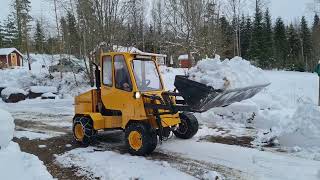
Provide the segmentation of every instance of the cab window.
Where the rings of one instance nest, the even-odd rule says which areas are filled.
[[[114,60],[115,78],[115,84],[116,88],[127,91],[132,91],[132,85],[128,69],[125,62],[124,56],[120,55],[116,55],[115,57],[114,55]]]
[[[103,84],[108,86],[112,86],[113,85],[112,80],[112,60],[111,56],[106,56],[104,57],[103,58]]]

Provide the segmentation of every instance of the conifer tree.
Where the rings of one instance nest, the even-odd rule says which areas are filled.
[[[222,49],[223,52],[221,52],[222,57],[227,58],[232,58],[234,53],[233,50],[233,32],[232,27],[228,21],[227,21],[226,17],[222,16],[219,21],[220,21],[220,26],[219,26],[222,36],[223,40]]]
[[[44,44],[45,38],[43,29],[40,21],[38,19],[36,22],[36,29],[34,37],[35,43],[35,51],[39,53],[43,53],[44,48]]]
[[[250,17],[245,18],[243,14],[241,24],[241,54],[243,58],[248,59],[249,57],[249,51],[251,39],[252,33],[252,25]]]
[[[13,15],[11,14],[9,14],[7,18],[4,22],[3,31],[3,47],[18,47],[19,44],[18,31],[15,24],[15,20]]]
[[[263,67],[267,66],[266,65],[265,61],[262,59],[263,57],[262,55],[264,50],[263,47],[264,47],[263,28],[263,16],[260,5],[260,1],[256,0],[256,5],[254,19],[252,33],[252,39],[250,49],[250,55],[252,60],[260,66]]]
[[[315,67],[320,59],[320,20],[318,15],[316,14],[315,13],[314,20],[312,28],[312,43],[313,55],[312,59],[314,60],[312,64],[313,67]]]
[[[277,18],[276,21],[274,29],[274,52],[275,58],[277,65],[276,67],[282,68],[288,68],[287,65],[288,46],[286,34],[286,29],[283,21],[281,18]]]
[[[3,27],[1,21],[0,23],[0,48],[4,47],[3,46]]]
[[[70,54],[77,55],[79,56],[80,54],[79,53],[81,41],[77,28],[77,23],[74,15],[69,11],[68,10],[67,17],[68,28],[69,42],[69,47],[68,47],[70,51],[69,52]]]
[[[291,70],[299,71],[303,71],[304,67],[300,57],[301,48],[300,44],[299,35],[295,28],[294,28],[293,24],[290,24],[288,30],[287,37],[288,35],[288,60],[287,65],[288,63],[288,68]]]
[[[305,71],[309,71],[312,70],[311,64],[312,66],[311,56],[312,48],[311,33],[306,20],[304,16],[303,16],[300,23],[300,37],[302,49],[302,57],[305,64]]]
[[[271,17],[269,11],[269,9],[267,9],[264,15],[263,22],[263,36],[264,42],[263,47],[262,58],[264,63],[264,67],[267,68],[272,68],[276,65],[275,64],[273,56],[273,39],[272,34],[273,34],[272,30],[272,26]]]

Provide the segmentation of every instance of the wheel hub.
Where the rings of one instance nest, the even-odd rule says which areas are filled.
[[[84,134],[84,130],[81,124],[76,124],[75,127],[74,132],[75,130],[75,135],[78,140],[81,141],[83,140],[85,132]]]
[[[142,139],[141,134],[137,131],[134,131],[130,132],[128,139],[129,141],[129,143],[132,149],[136,150],[137,152],[142,146]]]

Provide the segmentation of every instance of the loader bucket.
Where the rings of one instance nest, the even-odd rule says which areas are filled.
[[[222,107],[227,106],[233,103],[242,101],[250,98],[254,96],[258,93],[264,88],[270,84],[265,84],[261,85],[242,88],[237,89],[227,90],[215,89],[211,87],[201,83],[191,80],[186,76],[176,76],[174,85],[184,99],[185,103],[190,107],[190,109],[196,112],[204,112],[212,108],[217,107]]]

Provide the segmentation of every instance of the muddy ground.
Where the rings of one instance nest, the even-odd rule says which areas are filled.
[[[33,132],[43,133],[47,131],[60,133],[64,135],[43,140],[38,139],[32,140],[25,138],[14,138],[14,141],[20,145],[22,151],[33,154],[39,157],[39,159],[43,161],[48,170],[54,178],[70,180],[83,179],[100,179],[99,177],[95,177],[94,174],[88,174],[88,176],[79,176],[77,172],[80,171],[86,171],[76,167],[66,168],[59,165],[55,160],[56,155],[62,154],[73,149],[82,147],[78,143],[73,140],[71,129],[70,127],[65,127],[50,125],[42,121],[37,121],[38,115],[34,115],[34,117],[24,120],[21,115],[15,119],[16,126],[16,130],[25,130]],[[163,152],[158,149],[156,151],[145,158],[150,160],[165,161],[169,163],[174,168],[200,179],[204,173],[214,170],[220,173],[228,179],[242,179],[242,172],[230,168],[215,164],[212,164],[183,157],[181,155],[168,152]],[[114,151],[122,154],[127,153],[123,142],[124,135],[122,131],[111,131],[109,132],[100,133],[95,137],[95,141],[90,146],[94,146],[96,151]],[[251,147],[250,143],[253,139],[249,137],[238,138],[236,137],[218,137],[208,136],[199,140],[203,141],[214,142],[234,145],[238,145],[246,147]],[[54,117],[50,116],[50,118],[62,118],[58,116]]]

